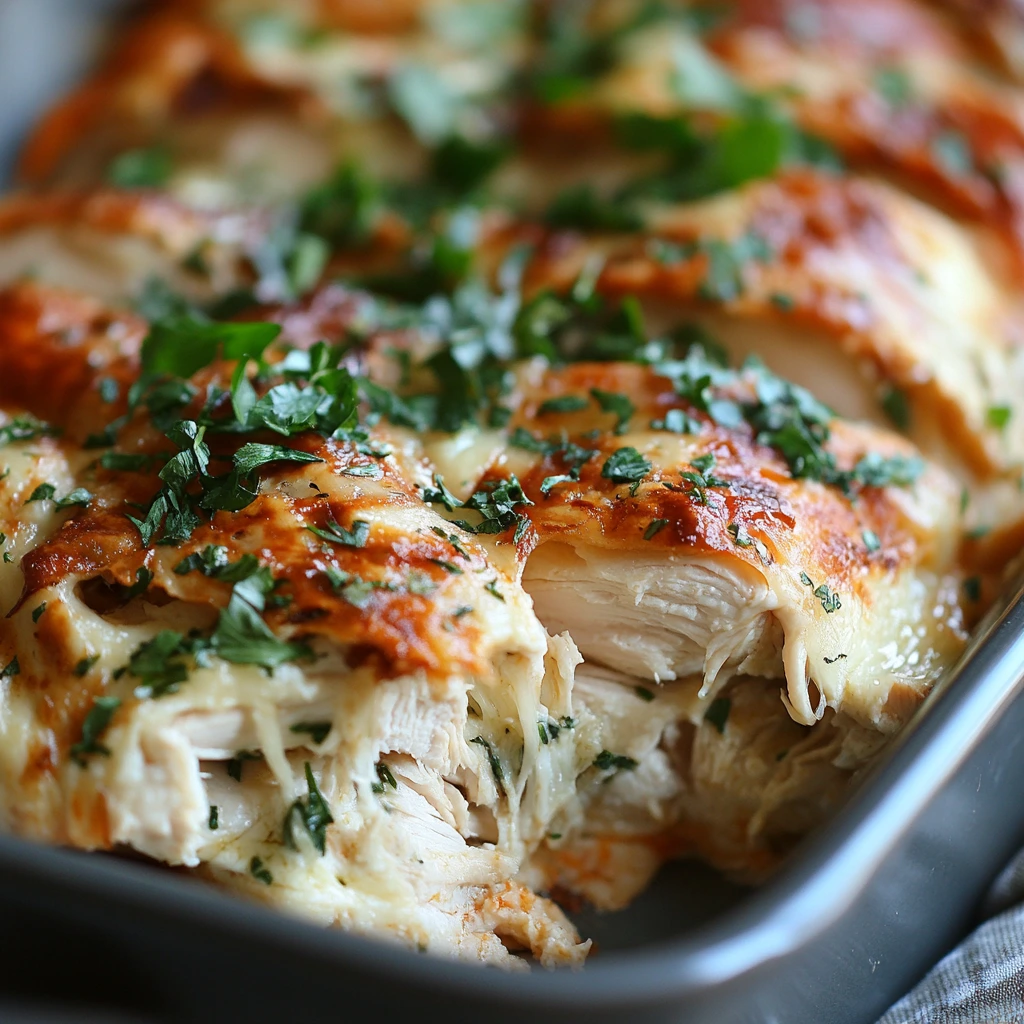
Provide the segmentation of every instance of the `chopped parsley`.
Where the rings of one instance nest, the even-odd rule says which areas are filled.
[[[145,566],[141,566],[136,571],[136,582],[125,589],[123,597],[126,602],[146,592],[154,578],[154,574]]]
[[[140,680],[135,690],[136,697],[159,697],[177,692],[180,686],[188,677],[188,667],[181,658],[191,652],[192,644],[179,632],[172,630],[161,630],[150,640],[143,643],[131,654],[126,671]]]
[[[1011,405],[990,405],[986,411],[986,420],[988,425],[994,429],[1001,430],[1005,428],[1011,420],[1013,411]]]
[[[651,421],[650,425],[651,429],[681,434],[694,434],[700,432],[700,423],[690,417],[681,409],[670,409],[665,414],[664,418]]]
[[[318,744],[322,743],[329,733],[332,727],[332,723],[327,721],[321,722],[300,722],[295,724],[290,727],[291,732],[297,734],[308,734],[314,743]]]
[[[195,570],[213,578],[233,581],[233,585],[227,606],[220,610],[216,626],[208,636],[194,632],[187,636],[173,630],[164,630],[135,650],[123,670],[141,680],[135,691],[137,697],[160,697],[175,692],[188,677],[187,657],[193,657],[198,666],[206,665],[211,654],[235,664],[256,664],[268,671],[286,662],[313,658],[313,651],[303,643],[282,641],[269,629],[262,615],[277,586],[268,568],[260,566],[255,556],[245,555],[235,563],[227,562],[226,549],[210,545],[201,553],[194,553],[177,565],[174,570],[180,575]]]
[[[93,703],[83,722],[81,739],[70,747],[70,757],[81,767],[86,767],[86,756],[93,755],[109,756],[110,752],[106,746],[99,742],[100,737],[108,727],[115,713],[121,704],[120,699],[110,696],[93,697]]]
[[[238,473],[244,476],[269,463],[284,461],[296,463],[308,463],[323,462],[321,458],[302,451],[278,445],[263,444],[250,442],[243,445],[234,453],[232,460]]]
[[[584,448],[564,438],[542,441],[520,427],[515,429],[509,438],[510,446],[560,460],[566,469],[565,473],[545,477],[540,486],[541,495],[548,496],[553,487],[561,483],[578,481],[583,466],[598,454],[597,450]]]
[[[969,601],[976,602],[980,600],[981,594],[981,579],[977,576],[972,576],[964,579],[963,584],[963,588],[965,595]]]
[[[234,757],[225,762],[226,770],[228,776],[236,781],[241,782],[243,771],[243,766],[246,761],[252,761],[261,760],[262,756],[259,752],[247,750],[237,750]]]
[[[83,677],[88,674],[93,667],[99,660],[99,654],[81,659],[77,663],[74,670],[76,676]]]
[[[481,522],[473,526],[461,521],[457,524],[476,534],[497,534],[514,528],[513,541],[518,544],[529,527],[529,518],[517,509],[534,504],[526,495],[515,475],[511,474],[507,479],[486,482],[481,490],[477,491],[466,502],[460,503],[464,508],[477,510],[481,516]]]
[[[731,486],[729,481],[714,475],[710,471],[716,465],[716,456],[709,452],[691,460],[692,470],[681,471],[680,475],[683,481],[683,488],[685,492],[693,496],[698,503],[704,506],[709,504],[707,493],[709,488],[722,487],[727,488]]]
[[[582,396],[572,395],[564,395],[545,400],[538,408],[538,414],[543,415],[551,413],[561,413],[581,411],[587,407],[589,403],[588,399]]]
[[[874,88],[892,108],[897,108],[905,106],[913,99],[913,87],[910,77],[904,69],[895,66],[889,65],[877,69],[874,76]]]
[[[170,178],[173,167],[170,154],[164,146],[133,149],[123,152],[113,159],[107,171],[107,179],[110,184],[118,188],[129,189],[155,189],[164,187]]]
[[[309,837],[318,852],[322,855],[326,853],[326,829],[334,820],[330,812],[329,806],[318,787],[309,762],[304,763],[304,769],[308,792],[305,798],[298,798],[293,802],[286,815],[284,825],[285,842],[294,849],[299,849],[295,837],[295,829],[301,826]]]
[[[945,130],[932,138],[930,148],[932,157],[941,170],[951,177],[965,177],[974,171],[974,160],[969,141],[961,132],[953,130]]]
[[[810,588],[813,594],[820,602],[822,607],[826,613],[830,614],[840,609],[842,605],[839,595],[831,591],[828,585],[823,583],[816,586],[806,572],[801,571],[799,577],[802,584]]]
[[[881,549],[881,542],[877,534],[871,530],[864,530],[862,533],[862,539],[866,548],[869,553],[874,553]]]
[[[616,483],[630,483],[639,482],[652,469],[652,465],[635,447],[626,447],[615,450],[606,460],[602,467],[601,476]]]
[[[262,618],[267,599],[276,586],[269,569],[263,567],[234,584],[227,607],[221,610],[217,625],[209,641],[211,650],[221,659],[237,664],[255,664],[269,671],[286,662],[312,659],[313,653],[305,643],[281,641],[270,629]]]
[[[604,749],[598,754],[592,765],[603,771],[634,770],[640,763],[635,759],[626,755],[616,754]]]
[[[355,574],[328,565],[324,571],[332,590],[354,607],[364,611],[369,606],[374,592],[378,590],[393,591],[397,589],[395,585],[387,581],[375,580],[366,580]]]
[[[436,591],[437,585],[430,576],[425,573],[413,570],[409,574],[406,581],[406,587],[410,594],[421,596],[429,596]]]
[[[630,421],[635,411],[635,406],[628,396],[621,393],[604,391],[597,388],[592,388],[590,394],[604,412],[610,413],[616,416],[616,423],[613,429],[615,434],[619,435],[625,433],[628,429]]]
[[[446,572],[453,575],[463,575],[463,569],[452,562],[438,558],[430,558],[429,561],[443,569]]]
[[[734,543],[739,547],[743,548],[751,546],[754,542],[747,531],[746,527],[735,522],[730,522],[726,528]]]
[[[584,230],[616,232],[636,231],[644,226],[643,218],[623,202],[602,197],[589,183],[581,183],[568,187],[558,194],[548,208],[544,216],[546,223],[557,228],[576,228]]]
[[[346,529],[340,526],[333,516],[328,516],[327,522],[324,528],[306,525],[306,529],[321,538],[335,544],[357,548],[365,547],[370,534],[370,524],[362,520],[354,520],[350,529]]]
[[[375,769],[377,775],[378,781],[372,784],[371,788],[374,793],[379,794],[383,794],[387,785],[393,790],[397,790],[397,783],[389,767],[385,762],[381,761],[376,764]]]
[[[208,823],[208,829],[212,831],[219,829],[219,806],[210,804],[209,808]]]
[[[53,499],[56,491],[55,485],[48,483],[42,483],[37,486],[26,500],[26,504],[37,501],[49,500]]]
[[[665,527],[669,524],[669,520],[658,518],[652,520],[648,525],[644,532],[643,537],[644,541],[649,541]]]
[[[704,715],[704,720],[716,729],[720,734],[724,734],[726,725],[731,711],[731,699],[723,697],[719,697],[712,700]]]
[[[273,882],[273,876],[269,869],[265,867],[262,859],[257,856],[253,856],[250,861],[249,870],[252,876],[264,884],[270,886]]]
[[[546,745],[553,741],[557,740],[562,731],[575,729],[577,720],[569,716],[563,716],[556,721],[550,718],[538,723],[538,732],[541,743]]]
[[[470,740],[471,743],[478,744],[484,748],[489,765],[497,787],[500,793],[506,793],[505,782],[505,777],[501,761],[490,742],[481,736],[477,736]]]
[[[655,700],[655,693],[647,687],[638,685],[633,688],[637,697],[645,702],[651,702]]]
[[[37,623],[45,611],[48,603],[44,601],[33,609],[31,616],[34,623]]]
[[[103,468],[115,471],[136,471],[148,468],[153,464],[155,457],[151,455],[126,453],[111,451],[104,451],[100,457],[99,462]]]
[[[12,443],[28,440],[33,440],[46,436],[51,436],[57,432],[54,428],[29,414],[23,414],[12,419],[0,427],[0,447],[4,447]]]
[[[896,428],[902,431],[909,430],[911,419],[910,405],[905,391],[894,386],[887,386],[882,392],[880,399],[881,406],[885,414]]]
[[[57,508],[61,509],[70,507],[79,506],[83,507],[87,506],[94,496],[86,488],[76,488],[70,492],[64,497],[55,502]]]

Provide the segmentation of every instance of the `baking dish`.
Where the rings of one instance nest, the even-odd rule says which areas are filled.
[[[603,950],[582,972],[533,972],[526,976],[450,963],[299,923],[140,864],[37,847],[8,837],[0,837],[0,944],[6,950],[0,969],[5,990],[86,998],[168,1021],[291,1020],[300,1006],[303,1019],[410,1013],[451,1020],[758,1022],[865,1024],[872,1021],[962,935],[987,884],[1024,835],[1024,816],[1016,810],[1024,761],[1024,595],[1020,593],[983,623],[968,651],[842,813],[798,850],[778,876],[758,891],[743,894],[684,864],[671,868],[631,910],[591,921]]]
[[[972,649],[843,814],[806,844],[780,876],[758,893],[745,893],[692,866],[678,865],[628,913],[589,917],[583,925],[603,950],[584,973],[515,977],[460,967],[297,924],[136,864],[37,849],[9,839],[0,843],[0,892],[9,906],[3,920],[6,984],[53,997],[54,990],[163,1019],[292,1019],[299,1004],[304,1015],[435,1010],[455,1019],[517,1019],[527,1012],[541,1019],[871,1021],[963,930],[981,888],[1020,837],[1021,825],[1005,812],[1020,762],[1017,694],[1024,666],[1019,598],[982,628]],[[49,45],[54,21],[6,33],[6,45],[33,53],[32,39],[44,30]]]

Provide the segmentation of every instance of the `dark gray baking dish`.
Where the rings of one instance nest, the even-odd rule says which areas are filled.
[[[516,975],[443,961],[376,942],[324,931],[141,863],[44,848],[0,835],[0,1021],[184,1021],[302,1021],[395,1019],[500,1022],[779,1022],[783,1024],[870,1024],[968,928],[982,892],[1024,835],[1024,698],[1024,590],[984,622],[968,652],[840,815],[799,848],[779,875],[759,891],[745,891],[694,865],[674,864],[628,912],[576,918],[600,948],[584,971]],[[65,86],[87,55],[89,16],[116,6],[116,0],[0,0],[0,175],[18,136],[50,93]]]

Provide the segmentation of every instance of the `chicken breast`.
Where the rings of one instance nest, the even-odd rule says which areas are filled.
[[[888,432],[843,422],[805,393],[760,367],[730,371],[695,346],[683,358],[654,364],[582,361],[556,370],[536,359],[511,366],[498,400],[507,414],[500,429],[472,425],[420,437],[436,477],[424,493],[453,521],[513,543],[524,563],[523,583],[548,631],[571,634],[585,660],[573,689],[579,715],[576,795],[525,876],[542,888],[571,887],[604,906],[620,906],[633,896],[667,855],[694,850],[721,867],[750,874],[764,873],[812,821],[823,819],[849,781],[907,718],[962,646],[965,632],[957,558],[961,493],[953,480]],[[409,381],[383,414],[404,423],[436,382],[453,387],[428,336],[406,333],[370,338],[366,360],[383,381],[397,359]],[[300,311],[279,317],[294,342],[343,310],[343,292],[327,292]],[[691,743],[706,720],[720,737],[732,703],[753,709],[734,725],[726,750],[750,750],[741,758],[714,753],[714,743]],[[798,771],[773,760],[789,743],[801,750]],[[773,749],[754,756],[760,742]]]
[[[636,299],[652,335],[669,335],[683,319],[700,325],[739,362],[753,354],[772,369],[808,389],[845,416],[901,430],[931,456],[952,469],[967,490],[967,529],[985,540],[989,563],[996,564],[1014,549],[1024,511],[1019,483],[1024,457],[1024,410],[1019,403],[1024,366],[1017,292],[990,269],[970,234],[929,208],[877,182],[796,172],[769,183],[757,183],[699,204],[650,206],[647,232],[640,236],[589,236],[497,226],[484,262],[496,266],[525,241],[535,252],[526,277],[530,293],[568,294],[581,275],[593,281],[597,292],[613,300]]]
[[[473,15],[474,4],[448,3],[330,6],[171,3],[143,18],[118,41],[103,71],[44,119],[25,151],[21,168],[26,181],[64,187],[94,187],[104,182],[169,188],[181,199],[202,207],[291,196],[325,179],[334,165],[353,158],[373,174],[408,181],[429,171],[429,150],[456,129],[489,134],[490,117],[481,112],[511,82],[522,57],[524,20],[519,6]]]
[[[441,0],[167,0],[124,27],[99,73],[45,117],[23,153],[21,192],[0,205],[0,828],[43,841],[144,856],[311,919],[449,956],[514,967],[581,963],[589,948],[557,903],[624,907],[668,858],[694,855],[744,880],[761,880],[838,807],[955,660],[1024,542],[1024,380],[1020,168],[1024,131],[1010,35],[993,66],[991,35],[1008,11],[904,0],[738,3],[713,18],[703,6],[604,0],[572,5]]]
[[[473,958],[508,961],[503,940],[526,944],[544,963],[575,962],[586,950],[556,907],[513,883],[519,864],[571,793],[576,769],[573,743],[540,743],[537,722],[561,721],[571,737],[573,648],[570,640],[548,640],[513,572],[492,561],[483,547],[432,511],[402,473],[403,454],[381,435],[326,436],[285,426],[283,402],[313,399],[321,417],[345,417],[341,370],[322,370],[318,385],[293,372],[263,396],[275,410],[268,440],[288,430],[292,446],[276,446],[226,433],[207,397],[229,382],[231,366],[212,365],[190,383],[168,371],[183,339],[151,332],[142,348],[143,393],[131,410],[107,393],[112,433],[99,456],[71,440],[51,439],[63,422],[40,377],[38,404],[29,374],[21,373],[22,411],[8,412],[4,516],[10,518],[4,588],[13,607],[0,629],[4,674],[2,811],[5,827],[22,834],[97,850],[126,846],[168,863],[199,867],[220,879],[327,920]],[[79,390],[107,392],[110,338],[100,339],[76,381]],[[16,365],[48,355],[21,323],[9,336],[3,357]],[[265,347],[276,327],[236,325],[235,342]],[[136,361],[131,332],[113,363]],[[51,345],[52,369],[66,373],[69,365]],[[52,300],[66,316],[71,300],[60,293]]]

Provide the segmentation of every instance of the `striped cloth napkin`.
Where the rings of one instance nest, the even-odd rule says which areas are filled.
[[[926,977],[883,1016],[877,1024],[1024,1024],[1024,902],[1024,851],[1020,852],[997,879],[983,906],[983,913],[988,919],[959,946],[938,963]]]

